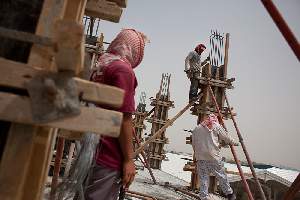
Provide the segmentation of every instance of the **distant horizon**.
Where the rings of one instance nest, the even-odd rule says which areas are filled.
[[[278,168],[289,170],[296,171],[300,173],[300,170],[286,166],[275,165],[266,163],[254,162],[251,163],[254,165],[266,165]],[[179,155],[188,156],[193,156],[193,153],[183,152],[179,152],[172,150],[166,150],[166,153],[171,153]],[[239,163],[243,166],[249,166],[249,165],[246,160],[238,160],[242,163]],[[227,163],[236,164],[234,160],[235,159],[230,159],[230,160],[226,158],[225,162]],[[167,162],[169,160],[163,160],[163,162]]]

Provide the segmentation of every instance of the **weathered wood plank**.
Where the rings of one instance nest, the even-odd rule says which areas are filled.
[[[15,122],[20,123],[30,124],[50,127],[57,128],[65,129],[73,131],[86,132],[92,132],[100,134],[107,135],[114,137],[118,137],[119,135],[122,118],[122,114],[118,112],[94,107],[81,107],[81,114],[77,116],[66,118],[65,119],[41,124],[36,124],[32,119],[32,113],[30,105],[30,99],[27,97],[23,97],[16,95],[8,93],[0,92],[0,119],[2,120]]]
[[[94,17],[109,21],[118,23],[122,14],[122,10],[116,3],[112,2],[108,2],[104,0],[99,1],[93,0],[89,0],[91,1],[88,1],[86,6],[85,13],[88,16]]]
[[[52,38],[53,34],[53,30],[55,21],[63,17],[66,5],[66,0],[57,1],[49,0],[44,0],[44,2],[42,10],[36,30],[35,34],[38,35],[47,37]],[[43,46],[39,45],[33,45],[31,51],[28,62],[31,66],[42,68],[43,68],[47,67],[49,70],[52,65],[53,68],[53,57],[54,55],[53,48]]]
[[[0,199],[3,200],[21,199],[23,192],[23,187],[25,183],[30,163],[30,158],[33,148],[33,143],[32,141],[34,137],[36,132],[36,128],[31,126],[19,124],[12,124],[9,132],[7,141],[6,145],[0,165]]]
[[[54,44],[55,42],[55,52],[54,56],[58,71],[63,71],[67,70],[74,71],[77,76],[83,69],[84,59],[84,43],[85,39],[84,34],[84,26],[74,21],[66,20],[58,20],[55,24],[55,29],[53,39]]]
[[[67,3],[63,18],[67,20],[70,20],[80,22],[78,23],[82,22],[82,20],[84,12],[86,6],[87,0],[67,0]]]
[[[107,0],[113,2],[114,2],[118,5],[123,8],[126,8],[127,6],[127,2],[129,1],[125,0]]]
[[[56,129],[50,129],[42,127],[38,127],[36,133],[35,137],[33,139],[33,150],[25,183],[26,187],[23,191],[23,199],[26,199],[38,200],[42,199],[43,195],[44,187],[44,183],[46,179],[46,175],[48,174],[49,166],[49,159],[51,154],[52,146],[52,142],[56,136]],[[30,190],[26,189],[26,188],[30,188]],[[35,199],[31,198],[36,197]]]
[[[123,102],[124,91],[116,87],[106,85],[92,82],[88,81],[78,78],[73,78],[77,84],[78,91],[80,95],[83,100],[95,103],[100,104],[108,105],[112,107],[117,108],[121,106]],[[25,83],[27,82],[35,76],[43,72],[41,69],[33,68],[25,64],[5,59],[0,58],[0,86],[11,87],[21,89],[25,89]]]
[[[58,132],[58,136],[69,140],[80,140],[82,137],[84,133],[80,132],[66,130],[62,130],[62,129]]]

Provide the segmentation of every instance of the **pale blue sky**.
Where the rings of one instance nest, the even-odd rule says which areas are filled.
[[[185,58],[189,51],[193,49],[197,43],[202,42],[209,46],[208,39],[211,29],[217,29],[222,32],[230,32],[230,39],[228,77],[236,77],[234,84],[235,89],[227,92],[231,103],[238,115],[237,120],[250,154],[254,161],[286,166],[300,169],[300,133],[298,125],[300,94],[299,90],[300,82],[300,66],[296,58],[260,1],[256,0],[247,1],[231,0],[160,0],[153,1],[141,0],[128,0],[128,7],[124,10],[120,23],[101,22],[100,27],[105,36],[105,41],[111,41],[121,28],[134,28],[143,32],[148,36],[151,42],[146,48],[143,63],[135,70],[139,84],[136,95],[136,101],[141,91],[145,91],[148,98],[155,95],[158,90],[162,73],[171,73],[171,98],[175,103],[175,108],[170,110],[169,117],[174,116],[188,101],[189,82],[183,71]],[[171,143],[166,148],[173,150],[191,152],[191,146],[185,144],[186,134],[181,129],[192,128],[196,125],[196,117],[191,115],[187,112],[166,131]],[[300,34],[300,0],[277,0],[274,1],[298,39]],[[232,157],[229,152],[224,152],[228,157]],[[231,123],[227,123],[230,129],[233,130]],[[235,136],[235,131],[230,133]]]

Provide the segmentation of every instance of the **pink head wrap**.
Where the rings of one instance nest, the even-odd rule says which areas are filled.
[[[100,56],[98,60],[97,68],[109,65],[112,61],[117,60],[121,60],[127,63],[133,68],[137,67],[143,59],[146,36],[144,34],[133,29],[123,29],[116,37],[111,43],[108,48],[106,53]]]
[[[214,114],[209,114],[208,118],[201,122],[201,126],[202,125],[206,127],[210,130],[212,129],[214,124],[217,123],[218,123],[218,119],[216,115]]]

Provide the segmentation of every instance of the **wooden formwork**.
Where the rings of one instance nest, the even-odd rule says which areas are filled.
[[[224,119],[230,118],[230,113],[228,109],[231,109],[224,106],[225,99],[225,95],[224,93],[226,89],[233,89],[232,83],[234,80],[234,78],[228,79],[227,76],[228,52],[229,42],[229,34],[227,33],[225,38],[224,57],[224,62],[216,69],[216,73],[212,76],[212,67],[211,62],[206,62],[202,63],[202,72],[200,77],[198,77],[199,82],[202,95],[203,95],[199,102],[200,103],[195,103],[193,107],[191,108],[192,114],[198,117],[197,124],[202,120],[205,114],[214,113],[218,114],[215,107],[209,92],[208,83],[212,88],[218,104],[220,108]],[[195,158],[193,158],[193,161],[188,162],[184,167],[184,171],[191,171],[191,181],[190,186],[193,191],[199,188],[199,182],[197,173],[195,169],[196,163]],[[214,179],[211,177],[210,191],[215,190],[216,186]],[[186,144],[192,144],[192,140],[191,136],[186,138]]]
[[[10,26],[2,20],[7,20],[13,24],[18,22],[9,18],[0,20],[0,37],[6,38],[7,43],[21,44],[19,49],[14,49],[15,53],[10,50],[9,54],[1,47],[0,68],[0,119],[9,123],[1,122],[1,144],[5,143],[0,162],[0,200],[28,199],[33,200],[42,199],[44,186],[52,156],[53,146],[58,130],[70,130],[72,135],[74,131],[83,132],[87,131],[117,137],[120,131],[122,113],[104,109],[87,107],[82,105],[78,107],[80,113],[73,116],[59,118],[55,120],[39,122],[35,119],[31,96],[29,97],[26,85],[35,78],[42,75],[56,77],[67,71],[77,87],[76,94],[83,100],[90,102],[118,107],[122,104],[123,96],[123,91],[114,87],[94,83],[78,78],[83,69],[84,64],[84,44],[85,40],[81,23],[84,13],[89,11],[86,8],[87,0],[63,0],[59,1],[45,0],[36,0],[40,7],[37,15],[31,31],[27,31],[27,27]],[[114,5],[121,4],[125,7],[126,1],[117,1],[108,3],[102,0],[97,2],[98,6],[94,6],[94,16],[100,16]],[[121,12],[105,14],[108,20],[115,21],[121,16]],[[8,1],[2,11],[7,13],[15,11]],[[9,130],[2,133],[2,124]],[[15,58],[18,54],[23,54],[23,59]],[[2,143],[3,135],[7,137],[6,141]],[[36,6],[26,2],[26,6]],[[105,8],[100,6],[106,4]]]
[[[146,127],[144,123],[146,117],[148,113],[146,110],[146,101],[145,103],[146,94],[143,92],[142,91],[140,98],[139,104],[137,106],[136,110],[134,114],[134,117],[133,122],[136,136],[141,143],[144,141],[143,136],[143,132]],[[139,145],[135,138],[133,141],[134,143],[134,149],[136,149],[140,146]]]
[[[154,106],[154,113],[148,121],[152,123],[151,133],[150,136],[157,132],[159,129],[165,125],[168,119],[168,112],[171,107],[175,107],[173,101],[170,101],[170,93],[169,89],[170,85],[170,75],[168,74],[163,74],[162,76],[160,88],[159,92],[156,95],[156,99],[152,98],[151,101],[151,106]],[[162,160],[165,158],[164,146],[167,142],[168,144],[168,140],[165,136],[165,131],[163,131],[163,133],[157,138],[152,142],[150,144],[147,150],[149,161],[151,168],[158,169],[160,169]]]

